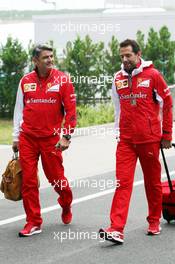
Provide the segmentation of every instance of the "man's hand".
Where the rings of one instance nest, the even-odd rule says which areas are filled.
[[[161,143],[162,148],[167,149],[171,148],[172,146],[172,142],[168,140],[163,139],[162,138]]]
[[[18,152],[19,148],[19,142],[18,141],[14,141],[12,145],[12,148],[13,152]]]
[[[62,137],[55,146],[57,148],[59,148],[63,151],[67,149],[68,149],[69,145],[70,145],[70,141],[63,137]]]

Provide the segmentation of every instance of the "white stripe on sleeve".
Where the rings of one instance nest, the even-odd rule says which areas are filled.
[[[20,131],[20,126],[22,122],[23,118],[23,110],[24,106],[23,99],[23,94],[21,86],[21,82],[20,81],[18,88],[16,99],[16,102],[14,110],[13,125],[13,134],[12,132],[13,137],[13,141],[17,141],[20,139],[18,139]]]
[[[113,81],[112,88],[112,98],[114,105],[115,122],[115,127],[114,125],[115,132],[117,137],[119,137],[119,126],[120,110],[120,104],[119,97],[116,91],[116,87],[114,82]]]

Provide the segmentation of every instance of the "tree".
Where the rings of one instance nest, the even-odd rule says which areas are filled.
[[[152,60],[154,63],[155,67],[159,68],[159,64],[160,50],[160,41],[158,33],[152,28],[150,28],[150,30],[148,34],[148,38],[145,48],[145,59],[150,60]]]
[[[108,78],[108,80],[106,84],[107,85],[106,90],[105,96],[110,89],[111,91],[111,87],[112,81],[111,83],[110,79],[112,80],[114,76],[115,73],[119,70],[120,70],[121,61],[119,53],[119,43],[115,36],[112,36],[111,42],[109,42],[108,47],[105,52],[104,57],[104,74],[109,77],[111,77],[112,78]]]
[[[34,48],[35,44],[31,41],[33,40],[30,40],[28,45],[27,52],[28,59],[28,63],[27,68],[28,66],[28,72],[32,71],[34,67],[32,60],[32,52]]]
[[[170,84],[174,83],[175,79],[174,80],[175,62],[175,41],[171,41],[171,35],[166,26],[164,26],[160,29],[159,33],[160,39],[160,59],[159,57],[160,65],[160,69],[168,83]]]
[[[93,43],[90,37],[87,35],[84,40],[79,37],[73,42],[68,42],[65,49],[63,50],[64,54],[64,58],[60,64],[60,68],[65,71],[66,71],[70,74],[75,87],[75,89],[77,96],[77,103],[81,102],[85,104],[89,103],[90,100],[93,100],[93,103],[95,103],[95,98],[99,92],[100,94],[101,92],[100,77],[103,72],[103,66],[102,62],[104,45],[102,42],[97,43]]]
[[[0,77],[1,75],[0,84],[0,113],[1,117],[12,117],[15,101],[18,84],[20,80],[24,73],[25,68],[27,65],[27,53],[22,47],[21,43],[16,39],[14,40],[10,37],[8,37],[6,44],[3,46],[1,46],[0,55],[1,64],[0,71]]]
[[[150,30],[148,36],[148,38],[145,50],[145,59],[147,59],[152,60],[156,68],[160,70],[169,84],[172,84],[174,81],[175,60],[175,42],[170,40],[171,35],[166,26],[163,26],[158,33],[152,28]]]
[[[145,47],[146,49],[145,44],[145,35],[139,30],[138,32],[137,30],[136,37],[137,43],[139,44],[142,54],[143,59],[145,56]]]

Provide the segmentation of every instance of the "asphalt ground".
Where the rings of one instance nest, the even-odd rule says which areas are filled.
[[[72,263],[95,263],[131,263],[135,264],[140,263],[174,263],[175,251],[175,238],[174,234],[175,228],[175,223],[168,224],[162,218],[161,225],[163,230],[161,235],[152,237],[146,235],[147,223],[146,224],[147,206],[142,179],[141,170],[138,163],[136,174],[135,183],[140,183],[134,187],[132,197],[127,226],[125,232],[125,241],[123,245],[117,246],[109,242],[100,240],[98,234],[98,228],[109,225],[109,215],[111,202],[113,193],[103,194],[107,190],[102,188],[102,185],[97,188],[87,188],[83,188],[79,186],[73,187],[74,200],[78,202],[73,205],[73,220],[71,225],[62,225],[60,217],[61,209],[59,208],[49,212],[43,213],[43,233],[27,238],[18,238],[18,232],[25,223],[25,219],[20,220],[7,224],[3,224],[2,220],[12,218],[24,214],[21,202],[13,202],[2,199],[0,201],[1,214],[0,219],[0,247],[1,263],[65,263],[63,264]],[[41,202],[42,208],[50,207],[56,204],[57,195],[54,192],[51,187],[41,189]],[[113,180],[115,174],[113,170],[112,172],[85,178],[91,182],[102,182],[102,180]],[[173,169],[173,163],[174,157],[168,157],[169,168],[171,172]],[[93,193],[95,195],[101,191],[102,196],[98,197],[91,197]],[[84,201],[80,200],[85,197]]]
[[[66,264],[70,263],[77,264],[82,263],[89,264],[104,263],[133,264],[142,263],[165,264],[163,263],[173,264],[175,257],[175,222],[168,224],[163,218],[161,221],[162,233],[158,236],[151,237],[146,235],[147,225],[146,219],[147,213],[147,205],[145,194],[141,169],[138,162],[135,176],[135,180],[127,224],[125,231],[125,241],[123,245],[116,245],[99,239],[98,229],[109,225],[109,217],[110,209],[114,188],[111,184],[115,179],[115,141],[110,135],[103,137],[87,135],[83,137],[77,137],[72,140],[72,147],[68,152],[64,154],[65,166],[70,177],[72,187],[74,196],[73,211],[73,222],[69,225],[64,225],[61,221],[61,210],[57,204],[57,195],[51,187],[47,183],[43,174],[39,169],[41,183],[40,196],[43,220],[42,233],[31,237],[23,238],[18,238],[18,233],[25,223],[25,217],[22,202],[14,202],[3,199],[2,194],[0,201],[0,263],[10,264],[13,263],[25,264],[38,263],[62,263]],[[1,162],[1,173],[11,155],[10,146],[1,146],[0,150]],[[175,148],[165,152],[171,174],[175,177]],[[163,180],[166,180],[164,170],[162,166],[162,172]],[[77,150],[80,154],[77,160]]]

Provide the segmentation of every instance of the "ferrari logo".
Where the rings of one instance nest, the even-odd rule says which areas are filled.
[[[50,82],[48,83],[47,84],[47,88],[49,89],[52,85]]]
[[[116,80],[115,83],[117,90],[125,88],[128,88],[128,79],[123,79],[125,80]]]
[[[28,83],[24,84],[24,92],[36,91],[37,84],[35,83]]]

